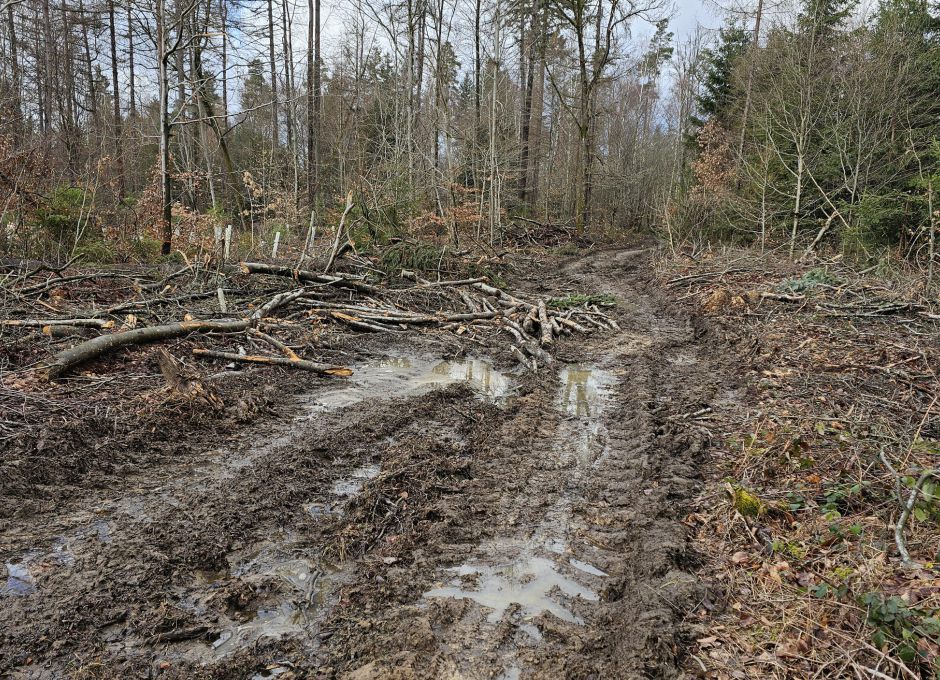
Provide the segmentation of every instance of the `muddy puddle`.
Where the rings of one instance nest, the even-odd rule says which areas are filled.
[[[529,620],[547,612],[566,622],[581,625],[585,621],[578,611],[599,599],[598,592],[607,573],[585,559],[574,558],[573,554],[591,554],[593,546],[572,544],[571,509],[579,479],[602,458],[606,449],[606,431],[603,416],[616,380],[610,373],[592,366],[568,365],[559,372],[560,386],[554,406],[564,417],[558,428],[554,453],[560,465],[570,469],[568,487],[546,513],[543,520],[530,535],[494,540],[477,548],[480,558],[447,570],[443,584],[424,593],[424,600],[443,598],[471,600],[483,608],[487,625],[499,624],[512,606],[514,623],[536,643],[541,641],[541,632]],[[512,666],[505,670],[507,678],[519,672],[518,667]]]
[[[484,398],[496,401],[502,399],[509,393],[511,382],[509,377],[497,370],[487,360],[475,358],[454,359],[449,361],[400,356],[377,359],[353,366],[353,375],[342,388],[335,389],[316,395],[307,408],[311,417],[321,412],[347,407],[367,399],[389,399],[421,395],[433,389],[463,382]]]
[[[4,563],[7,574],[6,581],[0,588],[0,596],[22,596],[34,594],[41,586],[42,578],[59,569],[74,567],[78,555],[95,550],[95,544],[111,543],[110,526],[106,521],[96,521],[55,537],[48,548],[33,547],[15,559]]]
[[[565,621],[582,624],[583,620],[564,605],[566,599],[577,598],[593,602],[599,599],[597,593],[562,572],[563,568],[552,559],[537,556],[530,550],[524,548],[522,553],[509,562],[495,565],[481,565],[466,564],[448,570],[457,576],[447,585],[424,593],[425,598],[448,598],[473,600],[487,610],[486,619],[491,624],[497,624],[511,605],[518,605],[520,614],[524,619],[548,612]],[[535,626],[529,626],[526,632],[537,640],[542,638]]]
[[[335,495],[348,498],[354,496],[360,492],[365,482],[375,478],[381,473],[381,467],[376,464],[371,464],[354,469],[349,477],[334,482],[331,492]]]
[[[319,615],[327,605],[334,582],[342,570],[339,565],[324,563],[307,555],[308,551],[290,542],[292,537],[285,536],[249,550],[234,554],[229,559],[232,568],[224,572],[197,572],[194,587],[181,596],[180,605],[203,614],[206,610],[205,602],[211,599],[213,592],[226,584],[237,580],[262,590],[273,587],[276,594],[265,598],[244,621],[223,621],[207,641],[188,644],[180,653],[202,663],[210,663],[228,656],[261,640],[297,637],[311,641]]]

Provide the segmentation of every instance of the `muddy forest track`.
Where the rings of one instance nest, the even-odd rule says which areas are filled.
[[[540,276],[539,293],[610,292],[617,297],[620,331],[560,343],[555,364],[524,375],[503,347],[470,348],[471,356],[453,356],[453,343],[422,335],[405,344],[363,343],[349,386],[317,380],[278,402],[278,416],[209,447],[196,438],[191,451],[165,464],[136,468],[122,484],[98,488],[76,482],[63,501],[40,513],[0,524],[0,560],[8,569],[0,613],[0,675],[19,678],[102,677],[593,678],[676,677],[692,618],[707,594],[690,573],[696,562],[683,524],[706,454],[707,432],[687,416],[704,408],[732,408],[740,395],[732,371],[700,322],[679,311],[649,279],[649,251],[613,249],[552,265]]]

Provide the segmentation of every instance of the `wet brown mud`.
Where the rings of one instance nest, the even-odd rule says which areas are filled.
[[[686,638],[706,591],[687,571],[695,562],[683,521],[707,453],[707,433],[682,417],[705,406],[732,407],[738,386],[707,328],[672,305],[647,279],[648,252],[617,249],[542,268],[541,293],[611,292],[619,299],[616,316],[622,330],[560,343],[556,362],[533,375],[519,368],[498,340],[461,357],[432,338],[416,336],[386,347],[378,339],[352,350],[355,376],[346,383],[295,380],[270,399],[270,415],[194,437],[185,454],[133,469],[104,485],[77,477],[63,500],[3,523],[0,543],[0,675],[19,678],[98,677],[598,678],[675,677]]]

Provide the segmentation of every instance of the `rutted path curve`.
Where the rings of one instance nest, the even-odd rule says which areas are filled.
[[[687,571],[694,563],[683,524],[706,451],[706,433],[686,416],[703,408],[732,408],[739,394],[705,328],[672,306],[650,279],[647,250],[593,252],[541,278],[544,293],[609,291],[617,297],[619,331],[561,344],[555,364],[534,375],[521,373],[501,347],[444,362],[454,348],[431,338],[383,348],[378,342],[362,347],[358,377],[342,388],[318,383],[283,403],[281,420],[227,440],[217,449],[193,448],[175,465],[129,471],[124,488],[89,489],[45,514],[1,525],[0,561],[7,564],[0,616],[0,674],[15,677],[110,677],[589,678],[674,677],[685,637],[706,593]]]

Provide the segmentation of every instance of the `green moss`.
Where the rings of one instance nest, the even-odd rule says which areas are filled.
[[[733,488],[733,505],[736,511],[743,517],[757,517],[766,513],[766,505],[757,495],[739,486]]]

